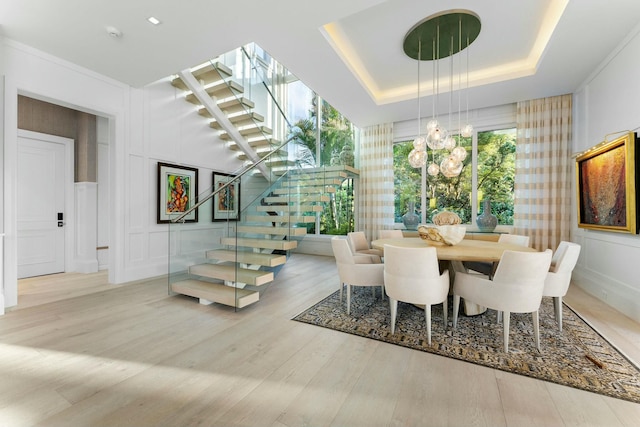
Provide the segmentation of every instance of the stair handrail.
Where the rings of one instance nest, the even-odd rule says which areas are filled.
[[[239,173],[232,179],[208,195],[202,200],[201,200],[174,219],[171,220],[172,223],[178,223],[193,211],[198,208],[220,192],[236,182],[249,172],[255,169],[259,165],[266,161],[269,157],[277,152],[282,148],[290,143],[296,137],[290,137],[283,143],[256,162],[246,167],[243,171]]]

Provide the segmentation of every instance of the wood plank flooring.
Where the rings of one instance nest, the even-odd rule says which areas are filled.
[[[165,277],[117,286],[108,285],[106,272],[89,275],[66,274],[24,280],[19,283],[19,306],[0,318],[0,427],[35,426],[290,426],[637,426],[640,422],[640,405],[292,321],[292,317],[338,288],[334,258],[295,254],[261,296],[260,302],[236,312],[231,308],[215,304],[207,307],[186,296],[169,296]],[[640,325],[573,286],[565,300],[635,361],[640,361]]]

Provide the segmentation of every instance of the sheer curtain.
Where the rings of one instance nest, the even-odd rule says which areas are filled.
[[[532,246],[539,250],[550,249],[555,250],[561,240],[569,240],[571,221],[571,166],[572,94],[520,102],[517,105],[517,134],[514,221],[514,233],[528,235]]]
[[[362,130],[360,142],[360,176],[358,194],[358,221],[356,226],[360,231],[364,231],[369,240],[376,238],[378,229],[389,229],[393,227],[394,219],[394,186],[393,163],[393,123],[369,126]]]

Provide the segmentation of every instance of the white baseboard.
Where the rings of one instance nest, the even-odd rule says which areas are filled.
[[[97,259],[93,260],[82,260],[76,259],[75,261],[74,259],[75,269],[76,272],[85,274],[99,272],[99,267]]]
[[[573,271],[572,280],[572,285],[578,286],[586,292],[622,313],[640,323],[640,290],[631,287],[614,279],[602,275],[591,270],[586,270],[577,266]]]

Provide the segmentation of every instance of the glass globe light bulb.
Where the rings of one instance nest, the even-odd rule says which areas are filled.
[[[427,170],[428,174],[432,176],[437,176],[440,171],[440,169],[438,165],[434,163],[432,163],[428,166]]]
[[[442,149],[444,146],[444,141],[448,135],[448,131],[443,127],[439,126],[429,132],[427,136],[427,145],[431,148],[435,150]]]
[[[467,156],[467,152],[465,148],[461,146],[456,146],[453,150],[451,154],[453,156],[460,162],[464,161]]]
[[[426,125],[427,132],[428,132],[438,127],[439,123],[438,123],[437,119],[432,119],[427,122],[427,127]]]
[[[461,171],[463,166],[461,162],[457,161],[453,156],[449,156],[443,160],[440,166],[440,169],[443,175],[448,178],[454,177],[459,175]]]
[[[425,137],[418,136],[413,142],[414,149],[418,150],[419,151],[425,151],[426,144],[426,140]]]
[[[443,148],[450,151],[451,150],[455,147],[456,147],[457,143],[456,139],[451,135],[449,135],[444,139],[443,144]]]
[[[426,151],[413,149],[409,154],[408,156],[408,160],[410,165],[415,168],[419,168],[426,164]]]
[[[461,135],[466,138],[471,137],[473,134],[473,127],[471,124],[467,124],[462,128],[461,133]]]

